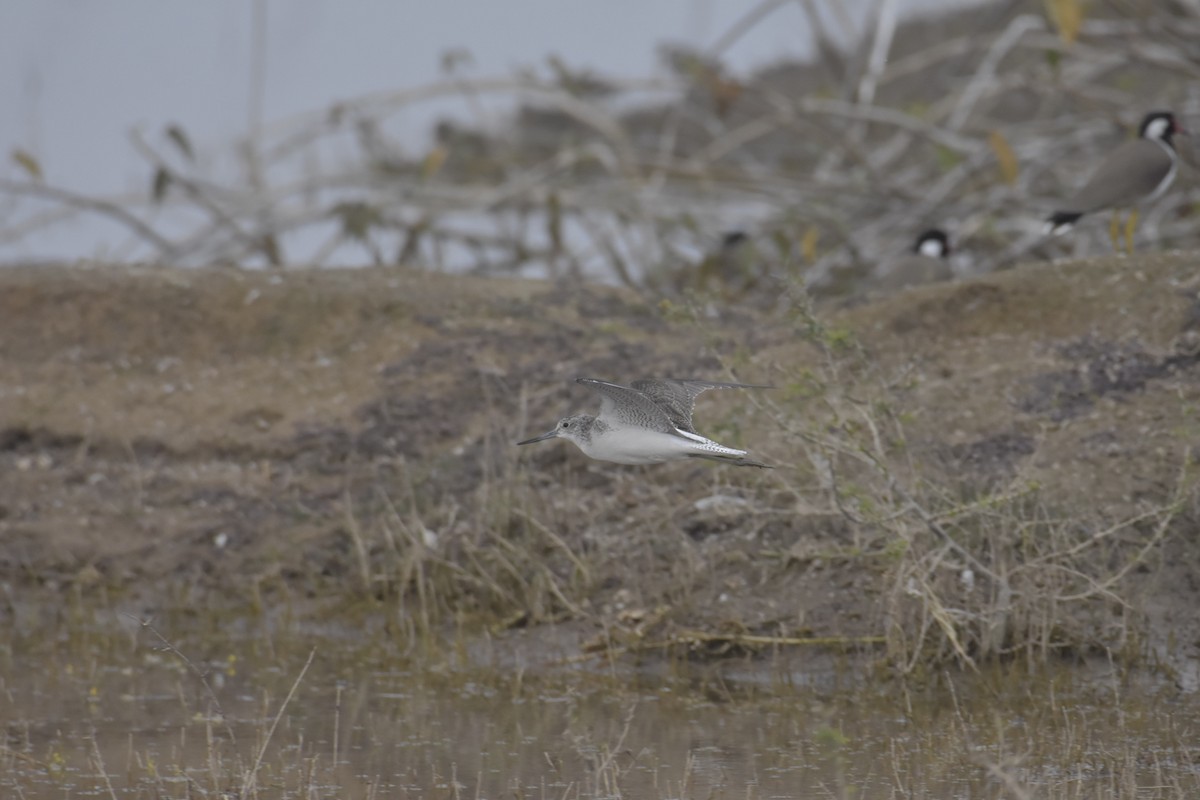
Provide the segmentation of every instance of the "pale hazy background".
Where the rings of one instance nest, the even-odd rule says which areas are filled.
[[[128,142],[130,128],[158,131],[171,122],[185,129],[201,152],[224,147],[251,128],[256,4],[247,0],[209,0],[187,3],[141,0],[100,3],[80,0],[5,0],[0,35],[0,177],[25,177],[9,155],[17,147],[36,157],[48,183],[86,193],[146,192],[149,171]],[[707,48],[756,4],[713,0],[608,0],[604,3],[560,0],[447,0],[433,3],[386,0],[268,0],[261,119],[267,123],[368,93],[417,86],[439,78],[443,53],[459,48],[473,57],[465,72],[474,77],[500,77],[532,66],[543,70],[548,56],[557,55],[573,68],[590,68],[611,77],[648,77],[662,73],[655,46],[666,41]],[[739,73],[775,61],[811,56],[814,40],[800,3],[786,4],[721,54],[726,64]],[[0,243],[0,261],[88,256],[110,252],[114,240],[128,237],[98,220],[82,218],[17,242]],[[406,111],[398,141],[417,150],[425,146],[433,120],[462,110],[459,100],[428,104]],[[903,0],[904,13],[963,6],[946,0]],[[846,0],[842,7],[859,27],[874,0]],[[830,16],[830,31],[845,33],[845,23]]]

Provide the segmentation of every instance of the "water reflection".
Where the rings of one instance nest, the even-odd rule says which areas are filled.
[[[394,654],[349,652],[343,643],[319,642],[311,665],[281,715],[280,711],[308,656],[308,644],[257,649],[245,644],[194,646],[194,663],[211,689],[175,655],[125,641],[89,648],[57,647],[6,657],[0,706],[7,739],[0,756],[0,795],[32,798],[75,796],[170,797],[237,795],[253,775],[258,797],[830,797],[869,796],[994,797],[1017,789],[1048,797],[1186,797],[1200,789],[1192,730],[1200,719],[1194,699],[1171,688],[1136,687],[1111,677],[1081,685],[1079,668],[1064,667],[1031,679],[1014,668],[980,677],[940,676],[920,688],[902,684],[832,690],[772,681],[736,683],[719,668],[678,666],[667,675],[620,679],[589,673],[538,675],[478,668],[443,671],[396,669]]]

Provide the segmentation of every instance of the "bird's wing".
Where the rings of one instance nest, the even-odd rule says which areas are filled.
[[[576,382],[587,386],[601,395],[601,406],[598,417],[611,426],[637,428],[666,433],[676,434],[676,427],[666,413],[649,396],[636,389],[592,378],[577,378]]]
[[[692,419],[696,397],[706,390],[729,388],[770,388],[769,386],[698,380],[669,380],[644,379],[632,382],[631,386],[651,400],[666,416],[672,425],[679,430],[696,434]]]
[[[1076,212],[1089,213],[1115,207],[1119,208],[1133,205],[1153,193],[1174,168],[1174,160],[1165,145],[1142,137],[1125,143],[1112,153],[1082,187],[1077,192],[1064,210]]]

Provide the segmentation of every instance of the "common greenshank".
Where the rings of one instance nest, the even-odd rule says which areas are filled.
[[[640,465],[690,458],[701,458],[739,466],[771,467],[746,458],[747,451],[724,446],[697,433],[692,422],[695,398],[708,389],[739,388],[772,388],[768,386],[698,380],[638,380],[627,386],[590,378],[577,378],[576,382],[587,386],[602,395],[599,415],[576,415],[563,418],[552,431],[517,443],[525,445],[553,438],[563,438],[573,442],[590,458],[624,464]]]

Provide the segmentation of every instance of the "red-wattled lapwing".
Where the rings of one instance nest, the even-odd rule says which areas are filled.
[[[1119,249],[1120,212],[1123,208],[1131,211],[1124,232],[1127,252],[1132,253],[1134,232],[1138,218],[1137,206],[1157,199],[1168,189],[1175,177],[1179,160],[1172,142],[1174,134],[1186,134],[1171,112],[1158,111],[1147,114],[1142,121],[1137,139],[1125,143],[1110,155],[1066,204],[1047,218],[1046,233],[1065,233],[1083,215],[1107,209],[1113,209],[1110,232],[1114,250]]]
[[[918,238],[910,254],[888,266],[875,285],[878,289],[889,292],[910,286],[948,280],[954,277],[953,271],[950,261],[951,247],[947,234],[940,229],[934,228],[925,231]]]

